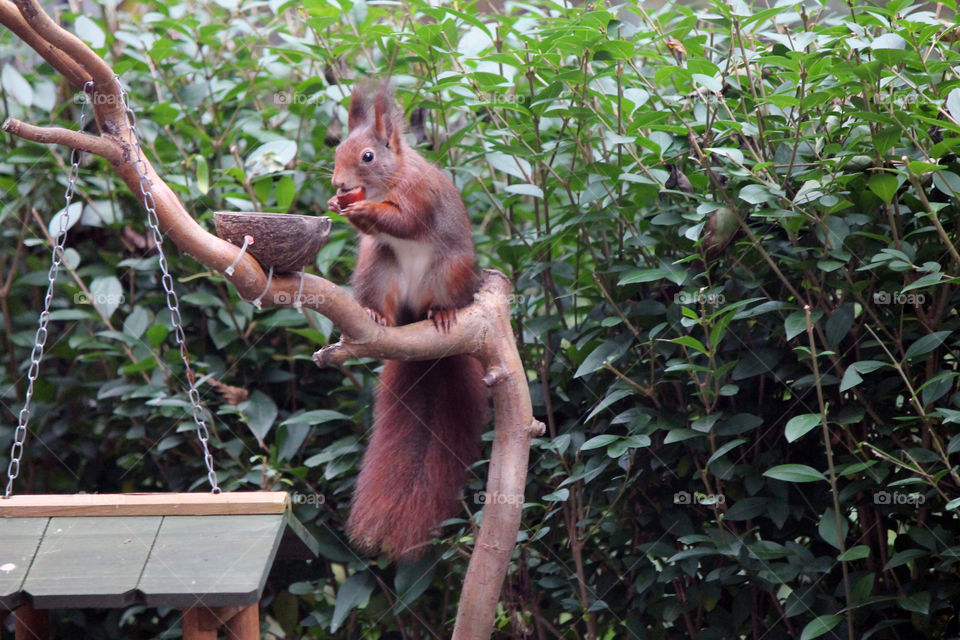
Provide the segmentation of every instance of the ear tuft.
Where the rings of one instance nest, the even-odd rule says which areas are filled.
[[[370,95],[373,84],[370,80],[361,80],[354,83],[351,94],[348,116],[348,127],[351,132],[367,123],[372,116]]]
[[[400,138],[403,122],[400,109],[396,102],[393,88],[388,80],[381,80],[373,99],[374,107],[374,135],[382,142],[398,151],[400,150]]]

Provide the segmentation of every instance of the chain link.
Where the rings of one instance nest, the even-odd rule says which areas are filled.
[[[27,435],[34,386],[39,374],[39,369],[48,335],[48,325],[51,305],[54,294],[55,282],[62,262],[72,201],[76,188],[82,152],[72,148],[70,156],[70,168],[64,197],[65,205],[59,216],[50,265],[47,276],[48,284],[30,358],[30,363],[27,375],[28,383],[23,406],[19,414],[9,460],[4,498],[8,498],[12,495],[14,482],[19,475],[25,440]],[[93,86],[93,82],[89,81],[83,86],[83,97],[79,121],[81,132],[85,123],[88,101],[86,94],[87,89]]]
[[[129,143],[136,153],[135,169],[138,177],[140,193],[147,215],[147,219],[158,253],[158,260],[162,275],[161,282],[166,295],[166,303],[170,312],[176,340],[185,369],[188,385],[188,397],[190,401],[198,439],[201,443],[209,482],[212,493],[220,493],[220,490],[209,445],[210,432],[203,417],[203,411],[188,353],[178,298],[163,249],[163,235],[160,230],[155,200],[147,173],[147,167],[139,142],[140,134],[136,124],[136,117],[129,104],[128,96],[120,81],[119,76],[115,76],[127,118],[130,132]]]

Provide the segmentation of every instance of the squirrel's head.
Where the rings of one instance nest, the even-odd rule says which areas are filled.
[[[333,184],[341,193],[363,186],[366,200],[381,201],[385,199],[396,179],[401,166],[404,142],[402,136],[403,119],[389,84],[385,81],[380,83],[372,94],[368,85],[360,84],[354,87],[349,106],[349,136],[336,148]]]

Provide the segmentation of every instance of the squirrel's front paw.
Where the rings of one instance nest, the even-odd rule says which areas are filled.
[[[364,233],[371,233],[376,215],[375,209],[377,203],[366,200],[362,200],[343,207],[340,211],[355,228]]]
[[[328,210],[339,213],[340,211],[339,198],[336,194],[327,201]]]
[[[439,331],[448,332],[457,320],[457,308],[432,308],[427,311],[427,318],[432,320],[436,329]]]

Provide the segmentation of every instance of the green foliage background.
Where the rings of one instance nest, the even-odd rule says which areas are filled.
[[[454,175],[472,216],[481,265],[505,271],[515,284],[514,320],[538,416],[549,431],[533,445],[521,536],[503,593],[497,638],[946,638],[960,635],[958,420],[958,219],[960,88],[953,3],[922,5],[903,0],[826,9],[815,1],[713,2],[706,8],[508,3],[495,9],[469,4],[223,1],[102,3],[89,15],[56,15],[107,58],[129,88],[148,155],[194,216],[210,229],[214,209],[325,213],[335,140],[344,134],[346,97],[355,78],[392,73],[419,149]],[[338,337],[329,322],[313,312],[252,308],[219,277],[186,256],[171,255],[194,356],[213,421],[220,480],[227,489],[284,488],[296,493],[298,515],[323,541],[321,561],[284,569],[264,604],[278,637],[435,638],[449,633],[479,511],[486,463],[477,463],[461,514],[424,564],[398,568],[354,555],[343,542],[343,523],[364,443],[377,362],[319,371],[309,355]],[[103,161],[89,158],[80,170],[82,217],[70,230],[67,267],[59,280],[48,355],[41,372],[21,492],[203,490],[204,475],[183,395],[182,375],[140,206]],[[43,233],[61,205],[69,153],[6,137],[0,165],[1,451],[8,451],[45,283],[50,244]],[[7,31],[0,32],[3,115],[75,128],[80,105],[70,88]],[[178,637],[177,612],[62,612],[56,623],[64,636]],[[336,216],[333,236],[312,270],[344,284],[353,265],[357,236]],[[212,379],[250,391],[248,401],[231,406],[210,386]]]

